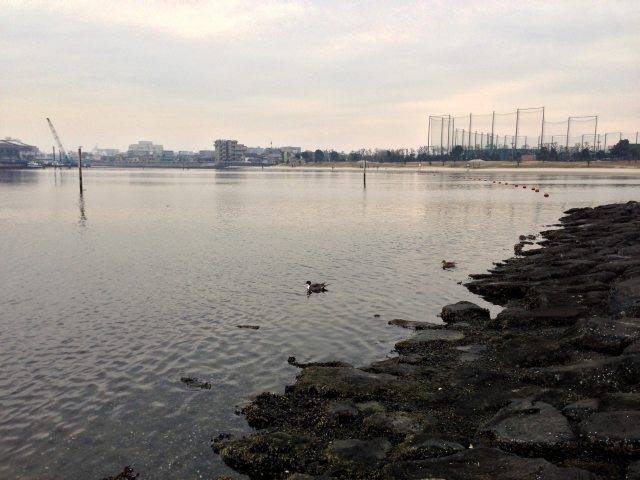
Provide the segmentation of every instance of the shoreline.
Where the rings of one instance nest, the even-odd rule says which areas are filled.
[[[291,356],[288,363],[302,369],[294,384],[286,387],[284,394],[262,393],[243,410],[248,424],[258,432],[237,439],[221,433],[212,443],[213,450],[233,469],[252,478],[311,479],[408,479],[431,478],[464,479],[485,478],[506,479],[526,478],[595,479],[640,478],[640,246],[640,202],[568,210],[556,230],[544,231],[531,250],[514,249],[518,255],[499,264],[487,274],[473,275],[466,288],[486,299],[506,307],[493,319],[487,310],[465,301],[443,307],[441,316],[446,325],[395,319],[388,323],[413,330],[416,334],[395,344],[398,356],[359,368],[340,362],[300,364]]]

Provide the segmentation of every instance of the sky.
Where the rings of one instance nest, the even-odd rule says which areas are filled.
[[[598,115],[597,132],[636,132],[640,127],[640,4],[637,0],[489,1],[458,0],[392,1],[303,0],[263,1],[235,0],[0,0],[0,138],[13,137],[50,152],[54,142],[45,118],[50,116],[66,149],[123,148],[140,140],[150,140],[174,151],[212,149],[215,138],[235,139],[248,146],[300,146],[304,149],[416,148],[427,143],[429,115],[450,114],[457,118],[455,127],[467,128],[469,112],[476,116],[473,127],[487,131],[491,112],[515,112],[517,108],[545,107],[545,119],[561,134],[569,116]],[[523,112],[523,131],[537,132],[540,111]],[[499,117],[503,134],[513,134],[515,115]],[[593,132],[593,118],[572,125],[572,133]]]

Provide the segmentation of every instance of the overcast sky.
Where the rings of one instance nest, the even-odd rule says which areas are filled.
[[[640,130],[640,1],[394,1],[296,0],[287,1],[183,0],[0,0],[0,137],[11,136],[50,152],[53,141],[45,119],[50,116],[67,149],[105,147],[124,149],[139,140],[151,140],[173,150],[211,149],[215,138],[234,138],[249,146],[300,146],[305,149],[414,148],[427,143],[427,116],[447,113],[456,116],[514,111],[518,108],[545,106],[548,121],[563,121],[570,115],[599,114],[598,132]],[[504,119],[504,133],[512,133],[510,123]]]

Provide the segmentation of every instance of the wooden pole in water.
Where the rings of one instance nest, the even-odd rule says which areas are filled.
[[[364,161],[363,179],[363,185],[366,190],[366,178],[367,160],[365,156]]]
[[[82,155],[81,148],[83,147],[79,147],[78,150],[78,157],[79,177],[79,185],[80,193],[82,196],[83,190],[82,167]]]

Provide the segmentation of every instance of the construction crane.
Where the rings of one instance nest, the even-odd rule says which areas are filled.
[[[58,146],[59,151],[60,153],[61,151],[65,158],[65,163],[69,164],[72,162],[71,161],[65,150],[57,133],[52,123],[48,117],[46,119],[47,121],[53,136]]]

